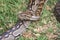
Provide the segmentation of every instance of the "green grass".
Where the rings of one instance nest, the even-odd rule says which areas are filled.
[[[29,31],[32,31],[33,34],[35,33],[35,34],[40,34],[40,36],[36,36],[36,38],[34,39],[34,37],[30,38],[28,40],[55,40],[55,39],[49,39],[46,34],[50,33],[51,34],[51,33],[54,33],[54,29],[53,28],[54,26],[56,26],[56,28],[59,28],[60,27],[60,23],[57,22],[54,16],[54,14],[53,14],[53,8],[54,8],[55,3],[59,0],[48,0],[48,2],[45,5],[42,12],[42,15],[40,16],[40,21],[37,22],[37,23],[33,23],[29,27],[28,29]],[[43,30],[43,32],[40,33],[40,32],[36,32],[36,31],[34,31],[37,27],[41,28],[40,27],[44,27],[44,25],[47,25],[50,28]],[[51,8],[51,10],[48,10],[46,9],[46,6],[49,6]],[[25,37],[22,36],[23,37],[22,39],[24,40],[27,40]],[[55,33],[57,33],[56,31]],[[19,39],[20,40],[21,37]],[[53,15],[53,16],[52,15]],[[52,24],[53,23],[53,24]],[[58,29],[59,30],[59,29]],[[50,36],[50,35],[49,35]],[[59,37],[60,37],[60,36]],[[24,39],[23,38],[24,38]]]
[[[13,26],[17,21],[18,19],[17,15],[19,11],[25,11],[27,7],[26,4],[28,4],[29,1],[28,0],[0,0],[0,34],[1,34]],[[53,30],[53,26],[55,26],[56,25],[56,27],[60,28],[60,23],[56,22],[56,20],[55,17],[52,17],[53,14],[53,10],[52,10],[53,8],[52,7],[54,6],[54,3],[55,3],[60,0],[48,0],[48,2],[45,4],[43,11],[42,11],[42,15],[40,16],[40,21],[38,21],[37,23],[32,23],[29,27],[28,30],[33,32],[33,33],[35,33],[35,34],[40,34],[41,36],[36,37],[36,40],[48,40],[48,37],[46,36],[46,34],[48,31],[49,33],[55,33],[53,32],[54,30]],[[44,27],[45,24],[47,25],[49,24],[49,28],[45,32],[39,33],[39,32],[34,32],[34,30],[36,27]],[[26,37],[20,36],[20,38],[18,40],[35,40],[33,36],[32,38],[25,38]],[[48,10],[46,9],[46,6],[49,6],[51,8],[51,10]],[[53,25],[51,25],[52,23],[55,23]],[[50,24],[49,23],[50,23]]]
[[[0,0],[0,28],[2,28],[0,31],[0,35],[2,31],[3,32],[9,29],[10,28],[12,27],[10,26],[15,24],[15,21],[16,23],[18,19],[17,16],[18,12],[21,11],[25,11],[27,7],[26,5],[28,2],[28,0]]]

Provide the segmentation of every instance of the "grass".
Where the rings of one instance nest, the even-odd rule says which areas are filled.
[[[27,7],[26,5],[28,2],[28,0],[0,0],[0,26],[1,30],[0,28],[0,34],[9,29],[10,27],[11,29],[11,26],[15,24],[15,21],[16,23],[18,19],[17,16],[18,12],[21,11],[25,11]]]
[[[60,23],[57,22],[53,14],[53,10],[52,10],[54,6],[55,3],[60,0],[48,0],[48,2],[44,5],[44,8],[42,12],[42,15],[40,16],[40,21],[33,23],[29,26],[29,28],[28,28],[26,33],[31,33],[29,37],[29,34],[27,34],[24,36],[25,35],[21,36],[19,38],[18,40],[54,40],[54,39],[52,39],[52,35],[55,36],[53,33],[56,33],[56,31],[53,30],[57,30],[58,32],[60,32],[58,31],[60,29]],[[25,11],[26,9],[28,7],[25,5],[28,4],[28,0],[0,0],[0,34],[1,34],[10,28],[11,28],[13,24],[14,26],[15,22],[17,22],[18,18],[17,18],[17,15],[19,11]],[[28,38],[26,37],[28,35]],[[56,29],[59,28],[58,30]],[[30,32],[30,31],[32,31]],[[32,32],[32,33],[31,32]],[[51,35],[51,36],[50,35]],[[59,36],[60,37],[60,36]]]

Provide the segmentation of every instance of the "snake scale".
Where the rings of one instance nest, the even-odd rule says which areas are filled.
[[[60,1],[58,1],[55,6],[54,9],[54,14],[58,22],[60,22]]]
[[[21,34],[26,31],[26,27],[27,29],[28,27],[32,20],[33,21],[39,20],[41,12],[42,12],[42,10],[44,3],[48,0],[29,0],[28,6],[26,11],[24,12],[19,12],[18,16],[19,20],[11,29],[5,32],[1,35],[0,36],[0,40],[16,40],[16,39],[19,35],[23,35]]]

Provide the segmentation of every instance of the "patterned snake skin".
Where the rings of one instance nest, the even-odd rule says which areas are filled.
[[[19,35],[23,35],[21,34],[26,31],[26,27],[27,29],[28,27],[31,22],[30,20],[34,20],[32,21],[37,20],[38,20],[40,15],[42,11],[43,4],[44,4],[46,0],[29,0],[29,3],[27,11],[23,12],[18,15],[19,21],[9,30],[5,32],[1,35],[0,36],[0,40],[16,40],[16,39]],[[28,20],[29,20],[29,21],[28,22]]]
[[[28,26],[30,22],[26,21],[20,21],[18,22],[17,22],[15,26],[11,29],[7,31],[1,36],[0,35],[0,40],[16,40],[16,37],[20,35],[25,31]]]
[[[54,10],[54,14],[58,22],[60,22],[60,1],[58,1],[55,6]]]
[[[41,12],[42,12],[43,5],[48,1],[46,0],[32,0],[34,1],[30,0],[30,4],[28,5],[29,9],[26,11],[22,13],[20,12],[18,16],[19,19],[22,20],[31,20],[36,21],[34,20],[39,20]]]

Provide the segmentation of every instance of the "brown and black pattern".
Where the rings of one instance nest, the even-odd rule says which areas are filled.
[[[40,1],[38,5],[37,3],[38,7],[38,8],[36,12],[36,16],[40,16],[40,14],[42,11],[42,9],[46,0],[38,0]]]
[[[37,20],[41,17],[39,17],[42,11],[43,6],[46,0],[29,0],[29,2],[28,9],[24,12],[20,12],[19,16],[18,14],[19,21],[9,30],[5,32],[1,35],[0,36],[0,40],[16,40],[16,39],[19,35],[23,35],[21,34],[27,29],[25,28],[29,28],[28,27],[31,22],[30,20],[34,20],[32,21]],[[28,22],[28,20],[29,20],[29,21]]]
[[[28,10],[24,12],[20,13],[19,14],[18,18],[22,20],[33,20],[34,21],[39,20],[41,12],[42,12],[42,10],[44,3],[48,0],[29,0]]]
[[[60,1],[56,3],[54,10],[54,14],[58,22],[60,22]]]

